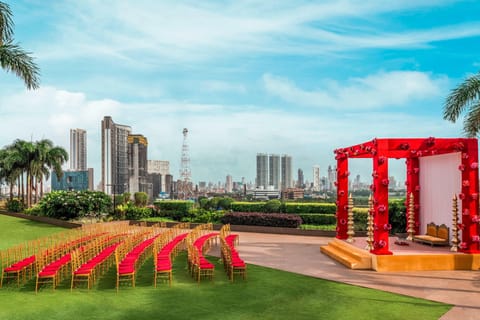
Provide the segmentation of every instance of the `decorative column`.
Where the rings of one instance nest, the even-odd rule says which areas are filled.
[[[389,183],[388,174],[388,158],[384,155],[388,150],[388,142],[374,140],[375,150],[372,150],[373,158],[373,190],[374,194],[373,198],[374,214],[374,240],[372,253],[379,255],[390,255],[393,253],[389,249],[389,232],[392,226],[389,224],[388,211],[388,187]]]
[[[348,227],[347,223],[348,219],[348,179],[349,175],[348,168],[348,154],[347,154],[341,150],[336,150],[337,170],[337,181],[336,185],[337,189],[337,199],[336,204],[337,208],[336,213],[337,222],[336,233],[336,238],[344,240],[348,238],[347,231],[348,231]]]
[[[374,212],[373,205],[373,199],[372,195],[370,195],[368,201],[369,211],[368,209],[367,226],[367,238],[366,240],[367,244],[365,248],[365,250],[369,250],[369,251],[373,249],[373,241],[374,243],[373,232],[374,228],[373,227],[373,216]]]
[[[467,253],[480,253],[480,249],[479,245],[480,241],[479,232],[479,225],[476,221],[478,218],[478,210],[479,202],[478,197],[479,193],[478,178],[478,144],[477,139],[462,139],[462,141],[458,143],[458,150],[462,152],[462,159],[458,169],[461,171],[462,177],[462,191],[457,197],[462,201],[462,221],[461,225],[462,235],[462,241],[459,245],[460,251]]]
[[[410,193],[408,198],[407,221],[407,230],[408,236],[406,240],[414,241],[413,240],[416,231],[415,226],[415,219],[414,202],[414,198],[413,193]]]
[[[455,194],[452,200],[452,215],[453,213],[452,222],[452,245],[450,250],[453,252],[457,252],[458,250],[459,239],[458,230],[458,210],[457,195]]]
[[[350,243],[352,243],[355,241],[353,237],[354,237],[355,233],[354,229],[354,225],[353,206],[353,198],[351,193],[348,198],[348,224],[347,222],[348,228],[347,233],[348,237],[346,241]]]

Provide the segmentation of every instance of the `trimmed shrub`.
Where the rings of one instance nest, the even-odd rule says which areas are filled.
[[[11,212],[22,212],[25,208],[25,206],[21,199],[15,198],[7,200],[6,205],[7,210]]]
[[[228,213],[223,216],[221,220],[222,224],[243,225],[265,226],[276,227],[298,228],[302,221],[298,215],[286,214],[267,213],[253,212],[235,212],[233,213]]]
[[[181,220],[185,222],[200,223],[220,223],[222,218],[226,212],[222,210],[211,211],[203,209],[199,208],[201,209],[192,209],[189,214],[189,217],[186,217]]]
[[[284,213],[304,214],[308,213],[327,214],[336,214],[336,205],[333,203],[309,203],[289,202],[284,203]]]
[[[389,201],[389,223],[391,224],[392,228],[390,232],[393,234],[396,233],[405,233],[407,229],[406,212],[405,199],[396,199]]]
[[[368,215],[368,208],[355,208],[354,206],[353,210],[354,224],[354,229],[357,231],[366,231],[367,227]]]
[[[277,213],[281,212],[282,203],[280,200],[276,199],[271,199],[273,200],[268,200],[264,205],[264,211],[268,213]]]
[[[265,202],[233,202],[231,205],[231,210],[235,212],[264,212],[264,210]]]
[[[144,207],[147,205],[148,199],[148,194],[144,192],[137,192],[134,194],[134,198],[135,206],[140,207]]]
[[[327,225],[336,224],[336,218],[334,214],[298,214],[301,218],[302,220],[302,224],[319,225]]]
[[[155,201],[154,205],[160,210],[160,216],[165,217],[170,217],[175,220],[179,221],[183,218],[189,216],[189,211],[193,208],[194,202],[186,200],[162,200],[160,201]]]

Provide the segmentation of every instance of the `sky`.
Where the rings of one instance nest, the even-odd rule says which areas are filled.
[[[232,175],[234,181],[255,181],[257,152],[292,155],[294,178],[299,167],[304,171],[305,179],[312,181],[313,165],[320,165],[321,175],[327,175],[327,166],[336,164],[332,150],[379,138],[402,137],[463,137],[462,121],[451,123],[443,119],[443,104],[449,92],[470,75],[477,73],[480,67],[480,1],[429,0],[415,1],[406,0],[234,1],[84,0],[80,1],[2,0],[12,7],[15,25],[15,41],[32,54],[41,70],[41,88],[27,92],[22,80],[0,69],[0,148],[18,139],[35,140],[46,138],[69,151],[69,128],[87,129],[88,166],[94,168],[96,184],[100,180],[101,147],[101,120],[108,114],[117,123],[131,126],[133,132],[148,137],[148,159],[170,160],[170,172],[178,179],[184,128],[189,130],[188,140],[193,181],[225,181],[226,175]],[[371,160],[355,160],[349,162],[352,175],[360,174],[362,181],[370,182]],[[400,180],[404,180],[404,162],[390,161],[390,172]]]

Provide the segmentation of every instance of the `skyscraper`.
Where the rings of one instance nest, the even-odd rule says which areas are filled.
[[[320,191],[320,166],[318,165],[314,165],[313,168],[313,190],[316,191]]]
[[[293,187],[292,178],[292,160],[291,156],[287,155],[282,155],[281,160],[281,181],[282,189],[291,188]]]
[[[299,188],[304,188],[304,183],[305,185],[304,178],[304,174],[302,169],[300,168],[298,169],[297,186]]]
[[[226,193],[231,193],[233,189],[233,180],[231,175],[227,175],[226,177],[226,181],[225,188]]]
[[[280,156],[275,154],[271,154],[269,157],[269,186],[273,186],[274,190],[279,190],[280,188]]]
[[[131,134],[127,136],[128,146],[128,158],[129,168],[129,191],[132,195],[137,192],[147,192],[147,159],[148,141],[143,135],[139,134]]]
[[[121,194],[128,191],[129,177],[128,150],[128,136],[131,132],[131,126],[116,124],[110,116],[105,116],[101,123],[102,131],[102,174],[101,187],[104,192],[108,194]]]
[[[256,157],[256,187],[262,187],[266,189],[268,185],[268,155],[263,153],[258,153]]]
[[[70,129],[70,170],[79,171],[87,171],[87,148],[86,131],[82,129]]]

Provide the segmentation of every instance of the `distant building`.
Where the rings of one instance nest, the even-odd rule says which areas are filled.
[[[299,168],[298,170],[297,179],[297,185],[296,183],[297,188],[304,188],[305,186],[304,175],[303,170]]]
[[[320,167],[319,165],[315,165],[314,167],[313,165],[313,191],[319,192],[320,190],[321,181],[320,176]]]
[[[233,189],[233,180],[231,175],[227,175],[226,177],[225,192],[228,193],[232,193]]]
[[[70,170],[74,170],[83,171],[87,170],[87,143],[86,130],[80,129],[70,129],[70,152],[69,156]]]
[[[149,189],[149,199],[155,200],[155,199],[159,197],[161,192],[162,192],[161,187],[162,175],[158,173],[149,173],[147,176],[147,181],[149,186],[151,186]]]
[[[88,176],[89,172],[87,170],[83,171],[75,171],[65,170],[63,174],[62,178],[58,179],[58,177],[54,171],[52,171],[51,180],[51,189],[54,191],[60,190],[71,191],[83,191],[89,189],[89,181]]]
[[[284,199],[293,199],[291,200],[298,199],[303,199],[304,197],[304,189],[300,188],[288,188],[281,191],[281,198]]]
[[[133,195],[137,192],[148,192],[147,183],[147,164],[148,142],[144,136],[140,134],[131,134],[127,136],[128,146],[128,153],[129,175],[129,192]]]
[[[148,160],[147,163],[148,163],[147,168],[148,166],[148,173],[160,174],[161,175],[160,186],[160,191],[163,192],[167,192],[166,175],[170,175],[170,170],[169,161],[161,160]]]
[[[268,185],[268,155],[263,153],[259,153],[256,157],[256,186],[261,188],[265,188],[266,189]]]
[[[293,187],[292,174],[292,160],[291,156],[287,155],[282,155],[281,160],[281,183],[282,189],[286,189],[291,188]]]
[[[110,195],[115,194],[121,194],[129,190],[129,174],[128,137],[131,133],[131,126],[116,124],[110,116],[105,116],[101,123],[102,133],[102,167],[101,190]]]
[[[335,187],[334,183],[336,182],[337,177],[336,170],[336,166],[332,168],[333,167],[329,165],[328,168],[327,185],[327,189],[329,190],[333,190]]]
[[[279,190],[281,186],[280,181],[280,156],[275,154],[271,154],[270,156],[269,154],[269,181],[268,186],[273,186],[274,189]]]
[[[278,199],[280,198],[280,194],[279,190],[275,190],[271,189],[270,190],[264,189],[256,189],[254,190],[248,191],[247,194],[251,194],[254,199],[259,200],[263,200]]]

